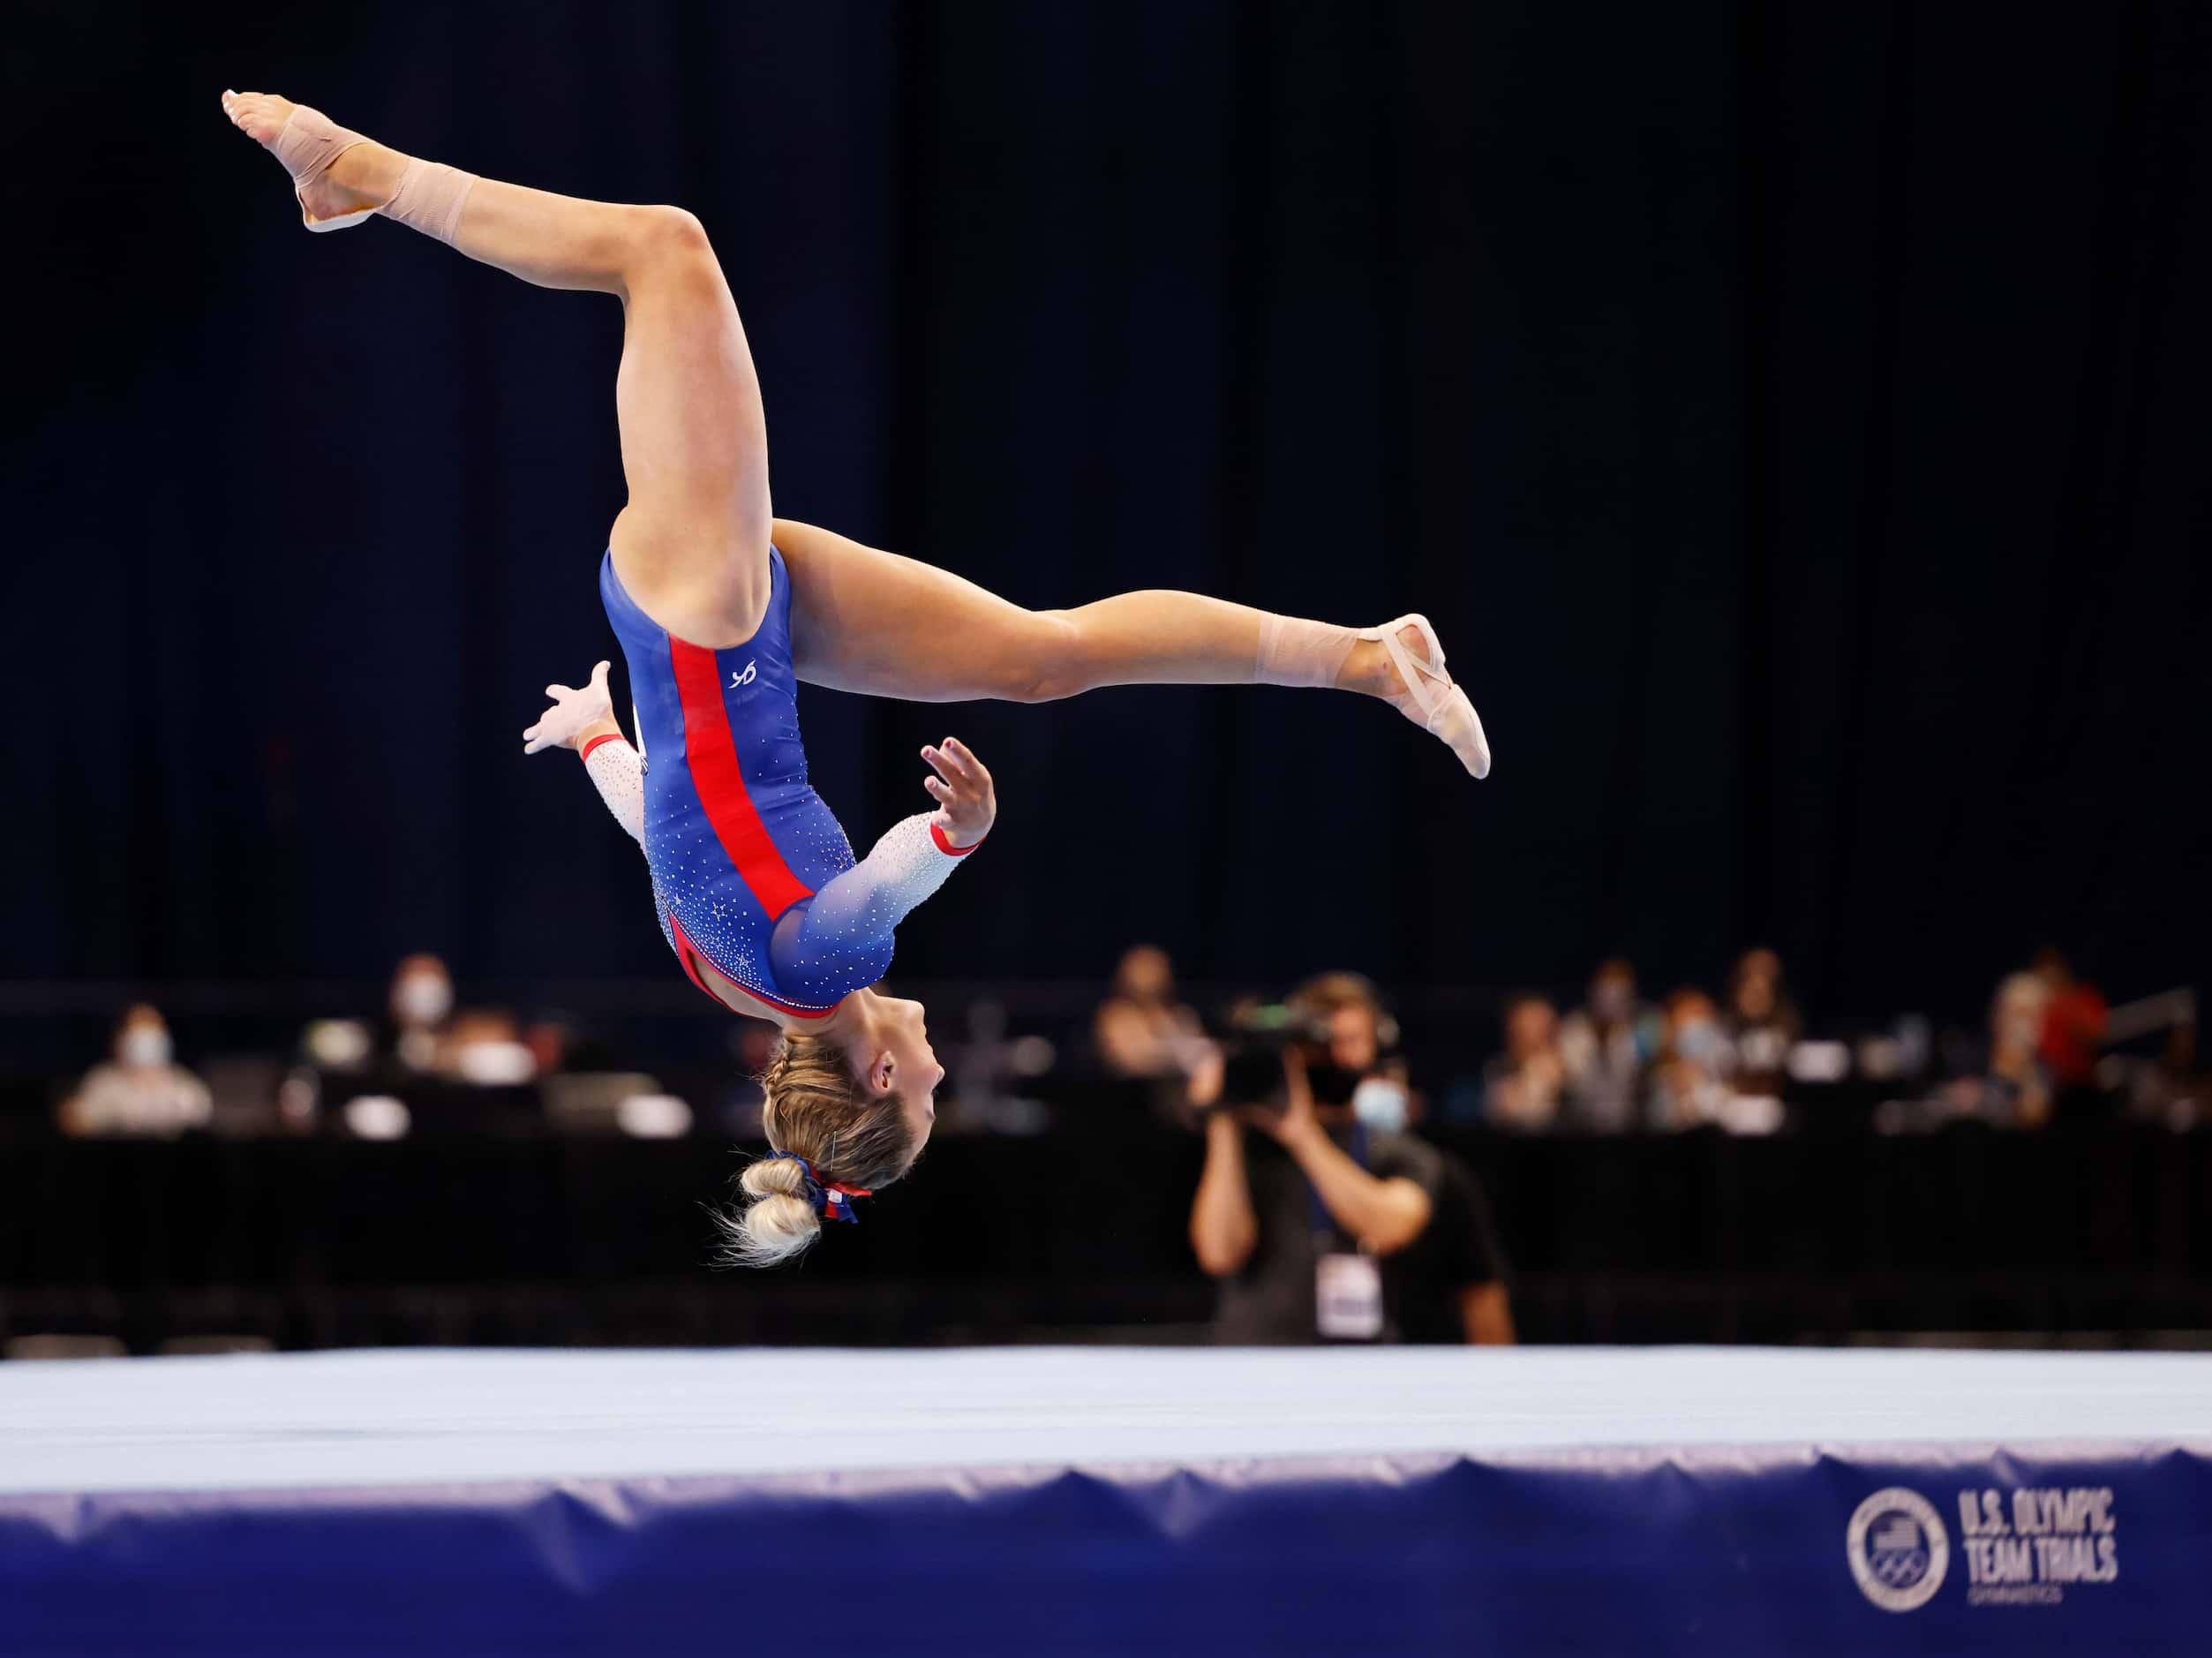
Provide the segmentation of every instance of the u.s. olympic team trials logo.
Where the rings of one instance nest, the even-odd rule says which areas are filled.
[[[1924,1605],[1940,1588],[1948,1566],[1949,1543],[1942,1519],[1933,1506],[1912,1489],[1891,1487],[1874,1493],[1859,1505],[1847,1526],[1847,1549],[1851,1571],[1860,1589],[1876,1606],[1892,1612],[1906,1612]]]

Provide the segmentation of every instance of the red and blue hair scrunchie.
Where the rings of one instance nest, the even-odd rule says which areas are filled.
[[[772,1150],[759,1160],[764,1161],[789,1160],[799,1164],[804,1179],[805,1196],[817,1214],[826,1220],[857,1224],[857,1217],[851,1200],[873,1195],[869,1189],[841,1182],[823,1180],[810,1159],[794,1152]]]

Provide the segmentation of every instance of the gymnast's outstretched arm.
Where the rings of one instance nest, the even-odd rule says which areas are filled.
[[[578,751],[605,804],[623,829],[643,846],[643,759],[613,716],[607,679],[610,663],[602,659],[582,689],[554,683],[545,687],[551,705],[538,722],[523,732],[526,755],[556,745]]]
[[[786,912],[778,923],[769,953],[779,984],[809,1001],[830,1002],[883,977],[893,953],[895,928],[905,916],[935,892],[987,835],[996,818],[995,786],[987,769],[967,746],[950,737],[920,751],[935,772],[922,780],[939,804],[936,811],[909,817],[884,833],[868,856]]]

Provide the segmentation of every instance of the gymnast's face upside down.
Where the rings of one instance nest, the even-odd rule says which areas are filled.
[[[929,1040],[925,1009],[921,1002],[865,990],[854,993],[839,1011],[853,1021],[848,1029],[827,1038],[842,1050],[862,1098],[864,1112],[871,1101],[877,1109],[894,1110],[912,1140],[907,1164],[918,1157],[930,1134],[935,1119],[934,1093],[946,1074]]]
[[[786,1029],[764,1074],[764,1126],[772,1153],[746,1167],[740,1182],[751,1203],[721,1217],[727,1256],[734,1262],[764,1266],[800,1254],[818,1237],[824,1219],[850,1220],[850,1198],[871,1194],[903,1177],[920,1154],[935,1122],[934,1092],[946,1074],[929,1041],[922,1004],[863,988],[847,996],[824,1026],[804,1032]]]

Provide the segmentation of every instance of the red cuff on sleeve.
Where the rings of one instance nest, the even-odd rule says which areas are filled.
[[[942,827],[933,821],[929,825],[934,843],[940,851],[950,855],[959,856],[967,855],[982,843],[982,838],[965,847],[957,847],[950,843]]]
[[[620,732],[602,734],[590,740],[581,750],[581,757],[588,762],[591,755],[600,745],[612,742],[621,742],[626,740]]]

